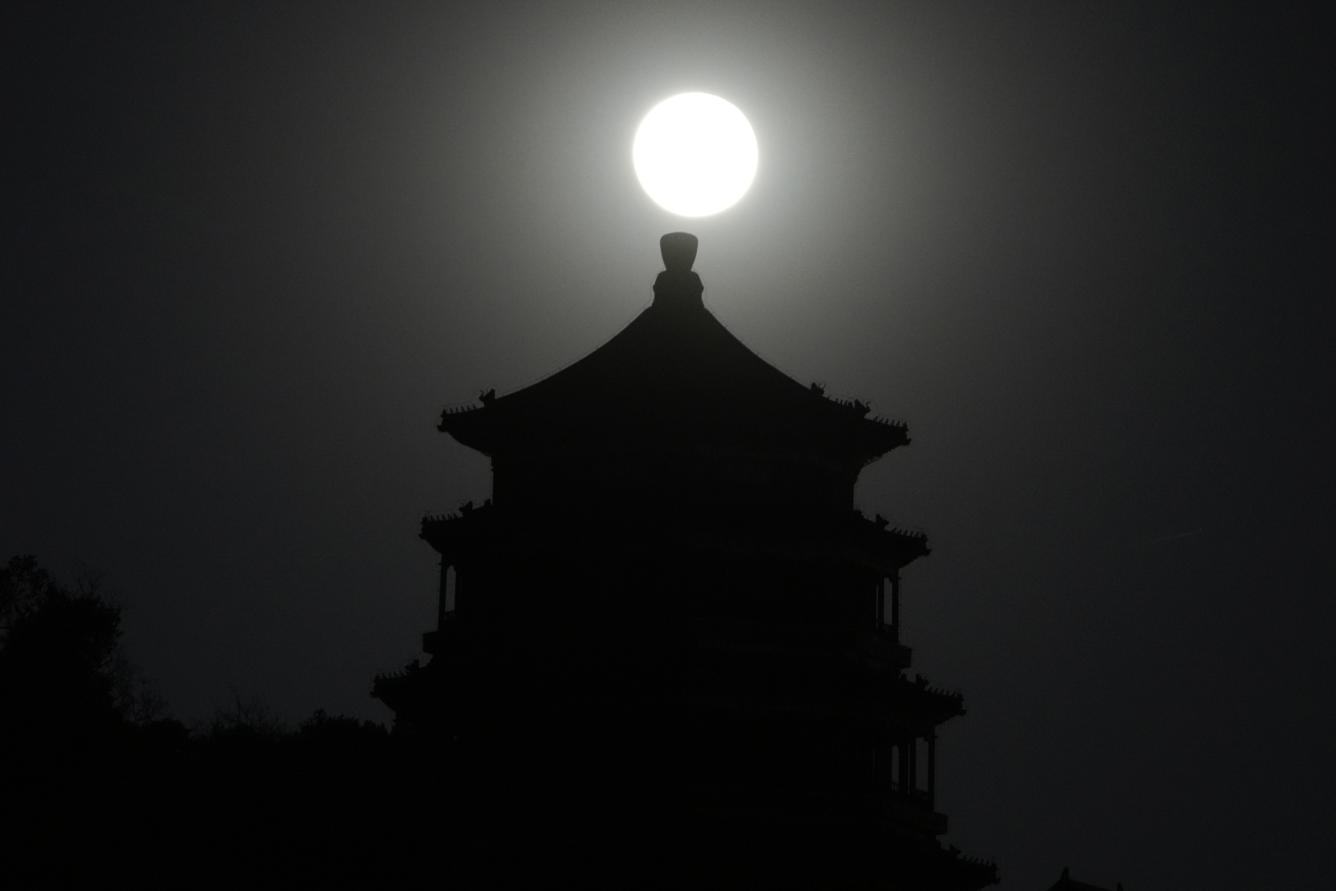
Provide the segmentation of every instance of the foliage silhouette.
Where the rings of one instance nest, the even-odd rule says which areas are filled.
[[[72,591],[59,584],[31,557],[13,557],[0,572],[0,699],[6,731],[11,740],[84,742],[117,729],[133,710],[133,691],[119,651],[120,609],[103,599],[94,581]]]
[[[66,888],[125,882],[138,886],[248,887],[378,885],[394,875],[406,880],[424,875],[432,860],[427,828],[408,830],[388,817],[420,805],[420,781],[427,756],[409,743],[394,741],[381,725],[319,711],[291,730],[261,700],[232,693],[232,702],[196,733],[168,717],[121,652],[122,615],[93,578],[65,587],[31,556],[11,558],[0,570],[0,773],[7,828],[0,858],[0,888]]]

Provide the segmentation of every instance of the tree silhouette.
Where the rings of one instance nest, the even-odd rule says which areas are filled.
[[[10,822],[0,863],[0,888],[80,887],[120,882],[206,887],[383,884],[385,850],[399,851],[394,868],[409,877],[432,862],[436,836],[383,818],[416,804],[421,770],[414,751],[396,745],[383,726],[319,711],[292,730],[260,701],[237,695],[201,733],[192,734],[176,720],[143,720],[146,697],[120,650],[121,611],[102,595],[95,580],[65,587],[31,557],[14,557],[0,568],[0,795]]]
[[[56,740],[77,744],[110,731],[125,722],[133,697],[119,652],[120,610],[102,597],[94,581],[72,591],[59,584],[30,556],[12,558],[0,572],[0,703],[4,713],[0,717],[12,738]]]

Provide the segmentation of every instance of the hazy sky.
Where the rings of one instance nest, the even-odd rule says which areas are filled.
[[[63,575],[96,569],[124,604],[129,652],[185,720],[203,720],[237,693],[295,720],[318,708],[388,720],[368,694],[371,676],[411,660],[434,614],[435,553],[415,536],[420,515],[488,496],[488,463],[433,429],[441,406],[523,386],[591,351],[648,305],[663,231],[695,231],[707,306],[749,346],[784,372],[908,421],[914,441],[864,472],[858,504],[929,532],[935,553],[906,572],[903,614],[918,671],[965,694],[969,714],[944,728],[939,788],[955,845],[1000,862],[1006,891],[1048,887],[1067,864],[1078,878],[1139,890],[1331,887],[1336,878],[1333,604],[1333,228],[1331,23],[1320,15],[1208,4],[771,4],[181,4],[8,6],[3,24],[8,146],[3,199],[10,232],[0,311],[4,405],[0,556],[31,552]],[[638,119],[657,99],[685,89],[720,93],[749,115],[761,144],[758,180],[741,204],[716,218],[684,223],[653,206],[634,182],[629,145]]]

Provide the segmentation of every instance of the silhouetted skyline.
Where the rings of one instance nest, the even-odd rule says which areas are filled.
[[[515,390],[595,349],[650,303],[658,235],[684,227],[700,235],[705,306],[769,363],[912,424],[915,446],[865,472],[856,502],[931,532],[935,556],[907,570],[921,667],[964,690],[971,714],[941,739],[951,769],[939,794],[962,848],[1000,861],[1005,890],[1048,886],[1064,864],[1083,880],[1129,888],[1319,886],[1333,882],[1329,692],[1331,472],[1332,207],[1329,24],[1319,12],[1277,14],[1263,6],[1164,10],[1157,5],[948,9],[871,4],[470,9],[415,5],[355,9],[141,6],[133,10],[21,6],[6,13],[18,159],[6,179],[15,252],[4,290],[6,423],[0,557],[30,552],[65,578],[87,564],[122,598],[126,649],[183,719],[205,720],[239,691],[295,721],[319,708],[387,721],[366,680],[400,659],[435,613],[434,567],[414,533],[421,514],[486,496],[487,462],[433,432],[442,401]],[[762,158],[753,191],[728,213],[683,227],[642,195],[629,165],[630,133],[650,103],[680,89],[712,90],[738,104],[755,125]]]

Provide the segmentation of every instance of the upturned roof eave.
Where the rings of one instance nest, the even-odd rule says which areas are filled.
[[[613,436],[615,441],[635,440],[634,425],[624,421],[613,408],[565,413],[525,406],[507,406],[503,397],[490,405],[443,413],[437,428],[463,445],[492,457],[499,453],[518,453],[531,450],[550,451],[554,449],[587,452],[610,434],[625,433],[626,437]],[[838,463],[859,467],[875,462],[886,454],[910,442],[906,425],[878,420],[837,418],[825,412],[795,412],[791,410],[778,415],[758,416],[757,423],[736,425],[744,431],[760,425],[770,429],[802,432],[773,440],[780,451],[799,443],[804,450],[816,448]],[[579,417],[558,439],[549,435],[563,418]],[[647,441],[662,442],[661,436],[645,434]]]

